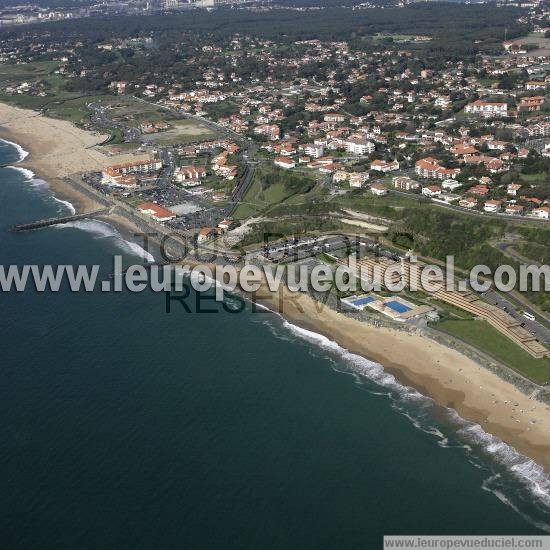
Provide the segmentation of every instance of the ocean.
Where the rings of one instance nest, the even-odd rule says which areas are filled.
[[[231,313],[232,296],[213,313],[189,313],[175,306],[166,314],[165,295],[150,292],[134,293],[70,292],[65,286],[58,292],[0,293],[0,405],[1,547],[11,550],[114,549],[350,549],[381,548],[383,534],[550,534],[550,481],[535,463],[412,389],[402,386],[378,364],[351,354],[324,337],[299,328],[268,312]],[[113,255],[122,253],[128,265],[150,257],[137,244],[127,242],[117,230],[105,222],[86,220],[26,233],[8,233],[11,224],[71,213],[72,204],[54,198],[46,183],[16,165],[25,152],[13,144],[0,141],[0,198],[0,250],[3,264],[99,264],[102,277],[109,277]]]

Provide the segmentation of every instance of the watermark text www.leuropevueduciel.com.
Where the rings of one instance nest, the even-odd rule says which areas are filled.
[[[190,286],[199,293],[215,287],[215,300],[222,301],[225,293],[239,291],[252,294],[263,288],[275,293],[283,283],[292,293],[313,291],[323,293],[335,290],[342,293],[359,292],[401,291],[434,293],[440,291],[473,291],[483,293],[492,288],[501,292],[519,291],[537,292],[550,290],[550,265],[501,265],[494,269],[486,265],[476,265],[466,273],[461,269],[458,277],[453,255],[447,256],[444,265],[420,263],[413,254],[390,259],[366,253],[360,249],[361,243],[356,239],[356,247],[349,246],[339,257],[331,256],[332,263],[320,261],[303,261],[317,256],[314,245],[304,257],[289,253],[285,245],[278,248],[269,248],[264,244],[264,254],[243,252],[236,263],[234,255],[203,248],[188,249],[176,255],[161,243],[160,252],[164,263],[124,265],[122,255],[113,256],[112,276],[107,279],[100,276],[101,266],[97,265],[22,265],[0,265],[0,291],[5,292],[23,292],[28,289],[40,292],[57,292],[66,287],[72,292],[86,291],[119,292],[124,290],[139,292],[149,289],[155,292],[182,291]],[[269,256],[285,249],[280,261]],[[138,234],[144,239],[145,249],[149,246],[148,235]]]

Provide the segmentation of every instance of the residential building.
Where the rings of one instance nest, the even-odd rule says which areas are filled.
[[[436,185],[430,185],[432,186],[427,186],[422,188],[422,194],[429,197],[436,197],[440,195],[441,195],[442,189],[440,186]]]
[[[517,196],[518,191],[522,188],[522,184],[512,183],[507,186],[507,194],[513,196]]]
[[[443,181],[441,185],[443,189],[447,191],[451,191],[451,192],[458,188],[462,186],[462,182],[458,182],[453,179],[448,179]]]
[[[459,205],[464,208],[469,208],[467,209],[475,208],[477,205],[478,200],[472,197],[465,197],[459,201]]]
[[[274,164],[279,167],[285,169],[290,169],[295,167],[295,161],[291,159],[286,157],[280,156],[281,157],[276,157],[274,160]]]
[[[324,153],[324,149],[323,145],[317,144],[308,144],[303,146],[303,150],[305,154],[312,158],[316,159],[322,157]]]
[[[177,168],[174,174],[175,179],[180,183],[190,181],[196,182],[200,183],[200,178],[206,177],[207,172],[205,168],[200,166],[182,166]]]
[[[455,179],[460,172],[460,169],[448,169],[441,166],[437,160],[431,157],[427,157],[419,160],[415,163],[415,173],[423,178],[432,179],[449,179],[447,178]]]
[[[523,214],[524,210],[524,207],[520,205],[516,204],[507,204],[505,208],[505,213],[511,215],[519,215]]]
[[[544,96],[532,96],[530,97],[525,97],[521,98],[518,102],[518,111],[522,112],[539,111],[546,100]]]
[[[405,176],[395,176],[392,181],[395,188],[400,190],[411,191],[420,188],[420,184],[416,181],[409,177]]]
[[[345,117],[343,114],[337,113],[326,113],[323,118],[324,122],[335,123],[341,123],[345,121]]]
[[[375,150],[375,144],[363,138],[356,138],[350,138],[346,140],[345,145],[346,152],[356,155],[364,155],[373,153]]]
[[[544,206],[537,208],[532,211],[533,215],[541,219],[546,219],[546,220],[550,219],[550,207]]]
[[[349,173],[344,170],[340,170],[333,173],[332,180],[335,183],[341,183],[347,181],[349,178]]]
[[[209,227],[204,227],[199,230],[199,233],[197,237],[197,242],[199,243],[203,243],[213,239],[217,237],[218,235],[218,230],[217,228]]]
[[[497,200],[489,200],[484,203],[484,211],[486,212],[495,213],[500,211],[501,206],[502,202]]]
[[[370,167],[371,170],[378,171],[385,173],[392,171],[399,170],[399,162],[396,160],[387,162],[382,160],[375,160],[371,162]]]
[[[362,187],[369,178],[368,172],[355,172],[349,174],[349,185],[354,188],[358,188]]]
[[[371,193],[377,196],[384,196],[388,194],[388,191],[386,187],[381,184],[373,183],[370,188]]]
[[[480,100],[477,100],[473,102],[466,105],[464,109],[466,113],[473,114],[478,114],[482,115],[486,117],[492,117],[507,116],[508,112],[508,108],[506,103],[502,102],[488,102]]]

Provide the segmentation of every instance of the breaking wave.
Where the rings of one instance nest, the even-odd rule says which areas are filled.
[[[102,238],[111,239],[123,252],[137,256],[149,262],[155,262],[154,256],[136,243],[125,240],[119,232],[111,225],[103,221],[91,219],[82,219],[55,226],[60,229],[67,228],[74,228],[94,234],[98,238]]]
[[[336,358],[345,361],[345,370],[339,372],[354,374],[358,383],[363,384],[365,379],[376,384],[373,393],[386,395],[390,400],[393,408],[408,418],[416,428],[433,436],[441,447],[461,449],[476,468],[483,468],[491,474],[483,481],[482,489],[491,492],[504,503],[512,508],[533,525],[550,534],[550,478],[543,468],[531,459],[521,454],[498,438],[484,431],[480,425],[463,419],[455,410],[445,407],[440,407],[433,399],[422,394],[413,388],[403,385],[380,364],[353,353],[323,335],[300,327],[285,320],[278,314],[283,320],[283,327],[293,335],[312,344]],[[434,414],[436,410],[443,418],[442,425],[436,426]],[[267,321],[278,338],[289,339],[286,335],[278,334],[272,323]],[[535,503],[534,513],[525,513],[525,508],[532,508]],[[481,465],[476,459],[479,455],[485,459]]]
[[[19,157],[17,161],[15,162],[20,162],[24,160],[29,154],[29,152],[24,149],[18,144],[5,139],[0,139],[0,142],[8,145],[16,149],[18,153]]]
[[[17,166],[9,166],[5,167],[19,172],[24,176],[25,180],[29,181],[33,181],[35,176],[35,174],[32,170],[25,168]]]
[[[60,203],[62,205],[68,210],[70,215],[74,215],[76,212],[76,210],[73,204],[69,201],[64,200],[60,199],[53,195],[52,194],[52,199],[56,202]]]

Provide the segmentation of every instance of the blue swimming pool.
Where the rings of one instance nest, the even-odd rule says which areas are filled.
[[[389,302],[385,302],[385,305],[389,307],[398,313],[404,313],[411,310],[411,308],[397,301],[387,301]]]
[[[370,296],[366,296],[366,297],[359,298],[356,300],[352,300],[352,304],[356,306],[362,306],[367,304],[375,300],[375,298]]]

